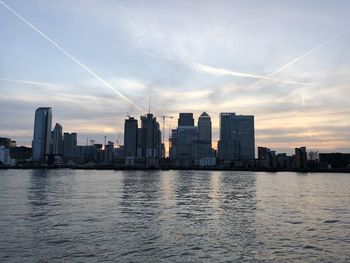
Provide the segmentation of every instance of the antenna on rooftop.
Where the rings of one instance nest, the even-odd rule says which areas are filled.
[[[148,114],[150,114],[151,110],[151,97],[150,95],[149,102]]]

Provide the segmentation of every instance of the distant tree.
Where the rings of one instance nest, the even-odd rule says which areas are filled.
[[[316,161],[318,158],[318,151],[309,151],[308,154],[308,160]]]

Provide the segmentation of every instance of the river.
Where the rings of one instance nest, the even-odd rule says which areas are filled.
[[[0,170],[0,262],[350,262],[350,174],[304,173],[278,173],[218,171],[110,171],[57,169],[53,170]]]

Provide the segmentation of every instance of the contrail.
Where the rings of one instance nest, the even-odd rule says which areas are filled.
[[[311,49],[300,56],[296,58],[288,63],[279,68],[265,77],[257,81],[250,86],[249,85],[248,89],[252,88],[261,83],[265,80],[268,80],[275,75],[288,67],[298,62],[316,51],[320,49],[326,45],[342,36],[347,33],[347,31],[343,31],[345,32],[340,33],[333,37],[329,39],[317,46]]]
[[[191,67],[196,70],[210,74],[218,76],[227,76],[229,75],[238,77],[251,78],[262,80],[270,80],[278,82],[280,82],[288,84],[307,85],[312,85],[309,83],[297,82],[293,81],[283,80],[272,78],[272,76],[265,76],[261,75],[253,74],[238,72],[220,68],[213,67],[206,65],[201,64],[192,62],[189,62]]]
[[[137,47],[130,43],[128,43],[128,47],[129,46],[135,47],[136,52],[138,52],[144,55],[161,60],[165,60],[182,64],[194,70],[202,72],[210,75],[219,76],[232,76],[244,78],[263,79],[268,79],[272,81],[280,82],[288,84],[303,85],[307,86],[312,84],[311,83],[299,82],[294,81],[282,80],[274,78],[268,78],[262,75],[252,74],[240,72],[229,70],[223,68],[219,68],[195,62],[181,58],[177,58],[165,57],[157,55],[153,53],[139,50]]]
[[[107,87],[111,89],[113,91],[123,99],[141,111],[145,111],[143,109],[136,105],[129,99],[127,97],[117,90],[115,88],[102,78],[81,62],[72,55],[62,47],[37,28],[27,20],[10,7],[2,1],[0,1],[0,5],[1,4],[11,12],[18,18],[39,34],[53,45],[64,54],[77,64]]]
[[[18,83],[29,84],[41,86],[54,87],[60,86],[59,85],[51,83],[41,82],[32,81],[24,80],[11,79],[5,78],[0,78],[0,81],[5,81]]]

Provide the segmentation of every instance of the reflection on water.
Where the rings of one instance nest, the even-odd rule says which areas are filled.
[[[279,173],[275,174],[242,172],[184,171],[90,171],[68,170],[10,170],[0,172],[0,262],[60,262],[64,261],[75,262],[117,261],[122,262],[200,262],[204,261],[239,262],[283,262],[287,261],[314,262],[346,262],[350,260],[348,249],[350,241],[350,209],[349,202],[350,176],[342,174],[317,174],[301,175],[294,173]]]

